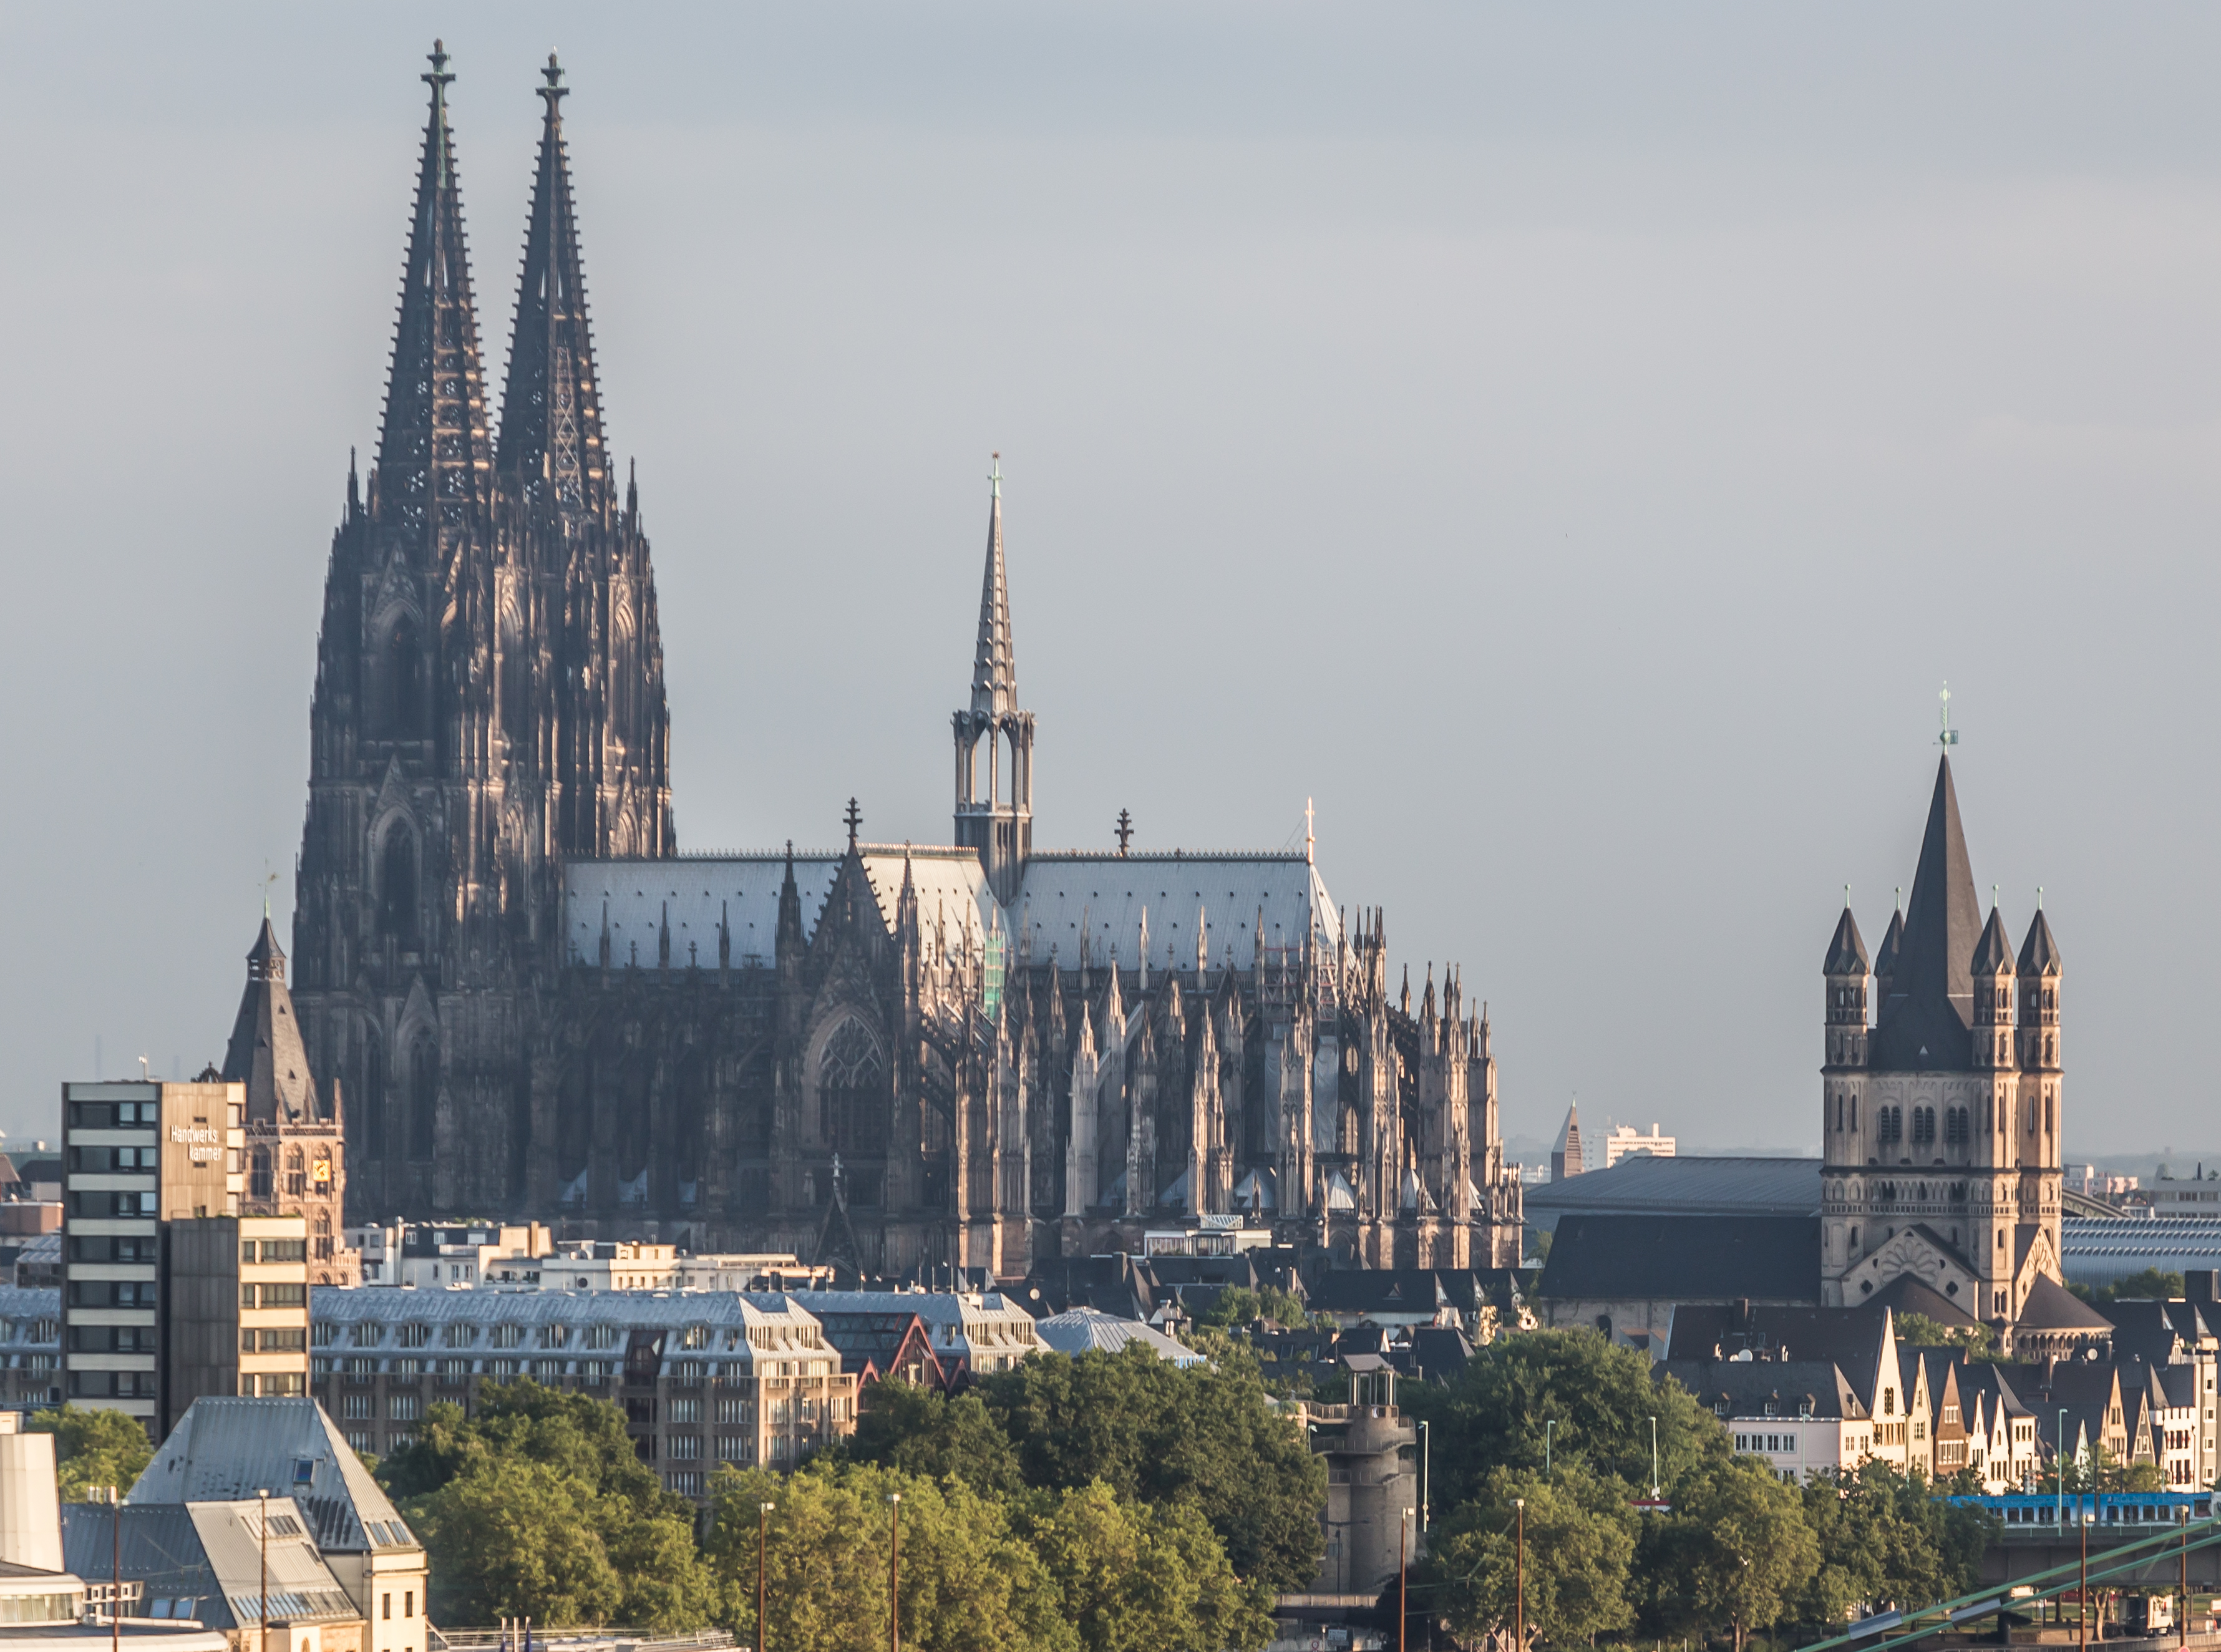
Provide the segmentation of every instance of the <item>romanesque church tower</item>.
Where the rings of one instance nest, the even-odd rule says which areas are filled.
[[[1823,1300],[1854,1305],[1902,1275],[1912,1275],[1968,1312],[2009,1332],[2036,1297],[2060,1292],[2061,1148],[2060,953],[2040,906],[2016,955],[1995,905],[1985,923],[1976,898],[1948,752],[1940,763],[1909,907],[1894,916],[1871,967],[1855,917],[1846,906],[1826,954],[1823,1120]]]
[[[545,112],[498,447],[491,435],[448,105],[448,56],[436,44],[425,79],[431,91],[377,462],[361,487],[351,468],[344,514],[331,548],[312,708],[310,799],[297,877],[295,959],[301,1021],[318,1072],[345,1081],[357,1186],[368,1210],[506,1206],[524,1172],[519,1117],[530,1105],[523,1059],[532,1003],[560,956],[560,860],[567,855],[672,854],[666,708],[653,582],[634,489],[617,506],[592,353],[554,58],[546,72]]]

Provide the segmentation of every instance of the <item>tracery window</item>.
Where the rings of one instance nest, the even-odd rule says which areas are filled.
[[[820,1059],[817,1089],[820,1111],[820,1133],[824,1143],[836,1152],[873,1154],[885,1151],[887,1103],[885,1067],[876,1042],[861,1022],[851,1018],[843,1023],[827,1042]]]

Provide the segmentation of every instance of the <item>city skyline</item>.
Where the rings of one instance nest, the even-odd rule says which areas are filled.
[[[2018,151],[1947,110],[1943,88],[1866,56],[1820,67],[1808,48],[1888,38],[1837,16],[1794,28],[1714,11],[1630,107],[1608,111],[1580,68],[1627,91],[1635,23],[1608,47],[1532,18],[1416,14],[1403,41],[1507,77],[1513,61],[1598,118],[1590,130],[1532,93],[1489,114],[1327,12],[1198,14],[1191,47],[1211,86],[1139,50],[1148,28],[967,9],[937,29],[860,7],[824,22],[690,20],[748,65],[725,100],[679,28],[402,12],[349,45],[310,21],[232,18],[200,40],[152,15],[126,41],[76,40],[66,18],[17,19],[10,123],[48,163],[0,193],[19,228],[10,300],[39,315],[6,447],[28,592],[10,634],[21,760],[90,810],[17,810],[4,841],[29,879],[10,976],[12,1071],[0,1127],[49,1140],[58,1086],[91,1069],[189,1076],[220,1051],[268,862],[286,933],[319,580],[351,445],[371,446],[426,47],[446,31],[481,316],[506,327],[547,44],[560,47],[614,454],[640,460],[663,591],[681,848],[769,848],[814,818],[828,847],[854,794],[873,840],[945,842],[946,709],[964,687],[988,452],[1003,454],[1014,626],[1040,723],[1042,841],[1107,847],[1123,808],[1148,849],[1284,847],[1316,798],[1320,868],[1336,895],[1383,904],[1395,964],[1456,961],[1494,1017],[1506,1134],[1548,1137],[1569,1098],[1699,1141],[1807,1145],[1825,944],[1845,884],[1874,935],[1911,876],[1944,678],[1976,878],[2018,934],[2045,885],[2073,995],[2068,1156],[2199,1137],[2196,1046],[2166,1031],[2199,1007],[2196,929],[2218,892],[2198,830],[2216,802],[2195,623],[2215,580],[2192,550],[2212,512],[2214,153],[2172,71],[2131,88],[2158,23],[2078,32],[2073,12],[2036,11],[2008,42],[1948,22],[1928,42]],[[1802,75],[1813,107],[1790,110],[1697,59],[1732,34],[1740,69]],[[1023,94],[975,105],[958,96],[967,52],[996,53]],[[202,110],[177,88],[218,71],[256,84],[253,103]],[[1344,96],[1307,109],[1337,49],[1354,52]],[[1847,111],[1874,105],[1905,117],[1870,143]],[[155,170],[158,200],[119,197],[128,163]]]

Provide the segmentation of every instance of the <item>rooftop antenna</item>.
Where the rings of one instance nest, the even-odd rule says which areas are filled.
[[[1307,797],[1305,810],[1305,854],[1307,864],[1315,864],[1315,844],[1313,799]]]
[[[1949,704],[1951,697],[1947,680],[1940,691],[1941,731],[1939,736],[1939,745],[1947,749],[1959,743],[1959,732],[1952,729],[1949,723]]]

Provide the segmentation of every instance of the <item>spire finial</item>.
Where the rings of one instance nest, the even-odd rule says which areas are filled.
[[[1950,691],[1946,681],[1943,685],[1939,696],[1940,704],[1941,729],[1938,744],[1947,750],[1959,742],[1959,732],[1951,728],[1949,719]]]
[[[992,466],[991,472],[992,497],[998,500],[1000,496],[999,452],[996,451],[991,454]]]
[[[2036,904],[2039,911],[2043,910],[2043,886],[2039,885],[2036,891],[2037,898]]]
[[[450,60],[450,55],[445,52],[443,40],[435,38],[434,50],[427,58],[433,66],[431,71],[421,78],[432,87],[435,103],[439,104],[444,102],[444,90],[456,77],[445,67]]]
[[[550,119],[560,119],[558,106],[560,99],[567,95],[567,89],[561,84],[562,74],[556,53],[551,49],[546,67],[541,72],[547,84],[537,93],[547,101]]]
[[[1848,883],[1843,885],[1844,905],[1848,910],[1851,904],[1851,887]]]
[[[1128,810],[1122,808],[1116,823],[1115,832],[1119,846],[1119,854],[1122,859],[1128,855],[1129,841],[1134,833],[1131,816]]]
[[[1304,813],[1305,823],[1305,857],[1307,865],[1315,863],[1315,826],[1313,798],[1307,797]]]
[[[1898,914],[1901,917],[1904,910],[1903,890],[1901,885],[1894,887],[1895,904]]]
[[[851,797],[843,817],[848,829],[848,845],[851,849],[857,848],[859,829],[861,817],[856,798]]]
[[[1993,907],[1994,912],[1998,908],[1999,904],[1999,891],[2000,886],[1993,882]]]

